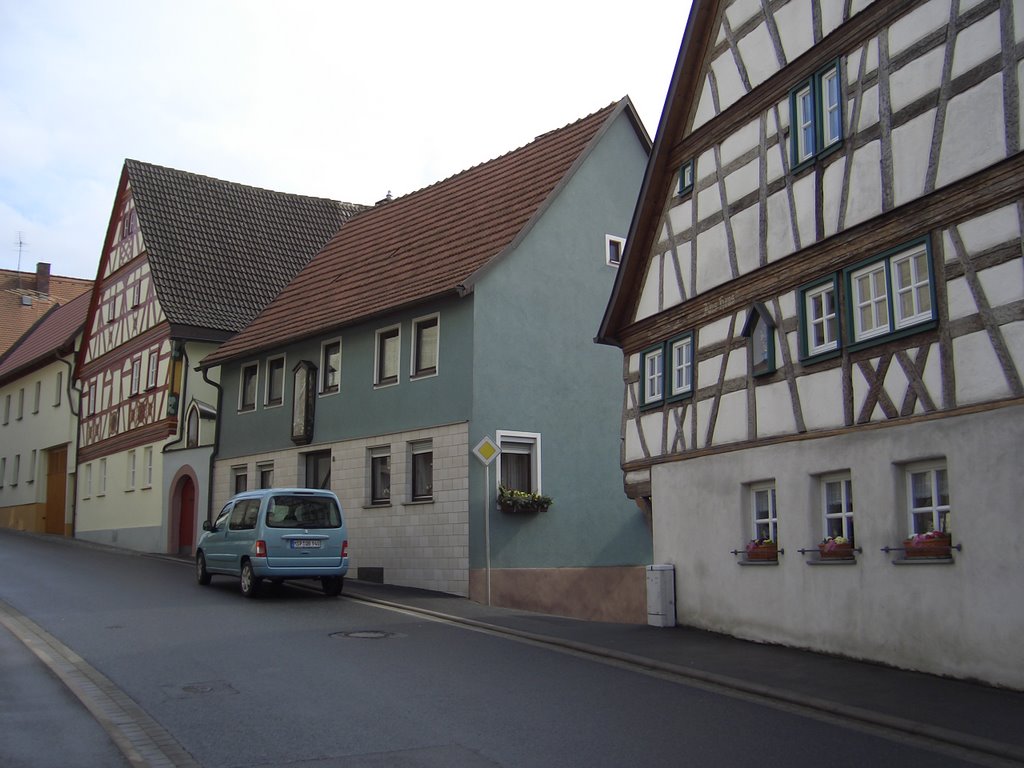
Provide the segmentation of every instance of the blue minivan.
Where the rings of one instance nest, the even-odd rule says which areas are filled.
[[[319,579],[326,595],[335,596],[341,593],[348,567],[347,532],[340,502],[332,491],[303,488],[274,488],[237,493],[224,507],[214,522],[204,521],[202,535],[198,543],[195,564],[197,582],[207,586],[214,574],[238,577],[242,594],[248,598],[256,595],[264,578],[276,583],[289,579]]]

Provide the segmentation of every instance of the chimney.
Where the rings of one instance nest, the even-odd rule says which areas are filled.
[[[50,264],[45,262],[38,262],[36,272],[36,291],[43,295],[48,295],[50,288]]]

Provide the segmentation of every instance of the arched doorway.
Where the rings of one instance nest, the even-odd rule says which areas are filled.
[[[196,516],[196,499],[195,484],[191,476],[185,476],[180,479],[176,495],[179,499],[178,534],[178,547],[177,554],[185,556],[191,556],[195,542]]]

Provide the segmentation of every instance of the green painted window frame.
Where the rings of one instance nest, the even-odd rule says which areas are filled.
[[[695,335],[692,330],[673,337],[666,343],[666,355],[665,384],[662,389],[668,402],[676,402],[693,397],[696,380],[696,364]],[[687,387],[677,391],[675,384],[675,375],[677,367],[676,348],[682,342],[689,342],[689,382]]]
[[[641,351],[640,366],[640,400],[641,408],[652,408],[662,405],[665,401],[665,386],[666,382],[665,365],[667,353],[665,343],[660,343]],[[661,358],[661,367],[657,375],[660,386],[659,394],[653,397],[648,395],[648,358],[656,354]]]
[[[936,327],[938,322],[934,262],[930,238],[926,236],[907,242],[845,268],[842,274],[842,285],[846,299],[845,315],[846,321],[846,348],[853,351],[915,334]],[[928,293],[930,301],[930,317],[914,320],[897,325],[892,265],[899,257],[923,247],[928,275]],[[867,337],[857,338],[855,310],[855,296],[852,282],[854,275],[878,264],[884,265],[886,295],[888,306],[888,330]]]
[[[684,162],[680,167],[678,175],[677,184],[676,195],[680,197],[684,197],[690,194],[693,190],[695,177],[695,162],[691,159]]]
[[[818,159],[827,155],[841,147],[845,138],[844,107],[843,91],[844,87],[841,60],[837,58],[794,86],[789,92],[790,112],[790,152],[792,171],[797,172],[811,165]],[[826,126],[828,106],[825,99],[824,84],[830,76],[834,76],[839,87],[837,108],[839,115],[838,137],[826,144]],[[800,155],[800,95],[806,91],[809,93],[811,102],[813,136],[814,146],[805,158]]]
[[[799,286],[797,290],[799,329],[799,358],[802,363],[809,364],[834,358],[841,354],[843,346],[842,314],[840,303],[840,282],[838,272]],[[825,286],[831,286],[835,297],[836,311],[835,319],[836,325],[836,335],[833,348],[815,352],[811,352],[810,337],[812,329],[807,310],[807,298],[809,294]]]

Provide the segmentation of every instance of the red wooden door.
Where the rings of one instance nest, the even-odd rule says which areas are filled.
[[[179,532],[178,532],[179,554],[186,554],[191,555],[195,539],[194,537],[196,520],[195,487],[191,478],[186,477],[182,479],[180,499]]]

